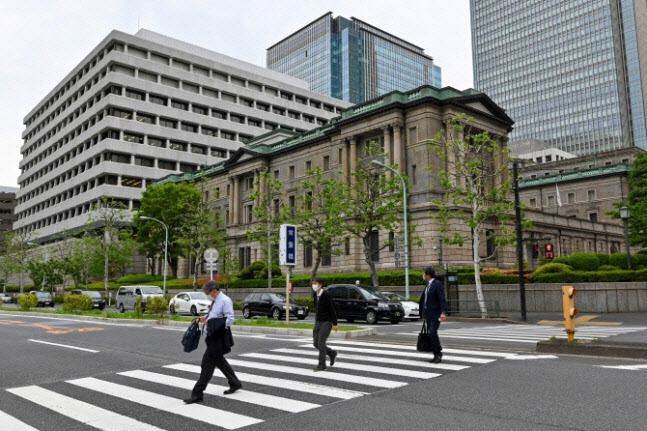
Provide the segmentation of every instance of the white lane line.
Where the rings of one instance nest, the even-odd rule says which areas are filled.
[[[28,341],[32,341],[32,342],[61,347],[73,349],[92,353],[99,353],[99,351],[85,348],[83,348],[67,345],[55,343],[32,339],[28,339]]]
[[[418,361],[371,355],[363,355],[343,354],[337,358],[343,361],[349,360],[354,361],[359,361],[394,364],[399,365],[404,365],[418,367],[451,370],[461,370],[471,367],[467,365],[443,364],[444,363],[436,364],[425,361]],[[314,356],[318,356],[318,351],[314,350],[303,350],[284,348],[272,350],[274,352]]]
[[[553,355],[513,355],[504,359],[509,360],[531,360],[550,359],[554,359],[558,358],[557,356]]]
[[[342,351],[350,351],[360,353],[403,357],[420,358],[418,359],[428,360],[432,358],[431,354],[425,353],[402,351],[387,351],[379,349],[359,348],[343,345],[338,346],[327,343],[334,349]],[[480,363],[488,363],[493,362],[497,359],[489,359],[443,355],[443,360],[452,360],[457,362]],[[300,347],[311,347],[308,345],[304,345]]]
[[[1,411],[0,412],[0,422],[5,430],[16,431],[38,431],[37,429],[32,427],[21,421]]]
[[[269,386],[275,388],[280,388],[298,392],[303,392],[311,394],[341,399],[350,399],[360,397],[368,393],[321,385],[282,378],[270,377],[240,372],[236,371],[236,375],[241,382],[245,382]],[[164,368],[172,369],[199,374],[201,373],[201,367],[196,365],[178,363],[180,364],[165,365]],[[223,377],[219,370],[215,370],[214,376]]]
[[[307,369],[296,367],[287,366],[235,359],[229,359],[229,363],[233,365],[264,370],[273,371],[321,379],[346,382],[383,388],[395,388],[408,385],[404,382],[387,380],[361,376],[325,371],[315,372],[311,369]]]
[[[15,388],[6,390],[25,399],[82,423],[104,431],[164,431],[159,428],[110,411],[46,389],[35,386],[26,386],[28,387]],[[14,430],[14,427],[2,429]]]
[[[612,369],[627,370],[631,370],[636,371],[644,369],[647,369],[647,364],[643,365],[621,365],[613,366],[603,365],[599,365],[596,367]]]
[[[440,376],[441,374],[424,372],[408,369],[404,369],[384,367],[373,365],[360,364],[354,363],[343,362],[335,364],[335,368],[374,373],[413,378],[428,379]],[[318,365],[318,359],[311,359],[299,357],[258,353],[248,353],[239,356],[253,358],[279,361],[292,363],[296,363],[312,366]]]
[[[222,393],[229,387],[210,384],[204,392],[210,395],[232,399],[243,402],[295,413],[301,412],[319,407],[321,405],[312,403],[245,390],[240,390],[233,394],[225,395]],[[136,370],[132,371],[118,373],[119,375],[179,388],[190,390],[194,387],[195,381],[163,374],[150,372],[142,370]]]
[[[197,404],[184,404],[182,400],[163,395],[93,378],[83,378],[68,381],[68,383],[87,389],[92,390],[160,410],[228,429],[235,429],[263,422],[263,420]]]
[[[535,344],[539,341],[549,338],[548,336],[542,338],[536,339],[520,339],[504,338],[481,336],[469,336],[447,335],[443,335],[444,338],[461,339],[479,340],[494,341],[505,341],[521,343],[531,343]]]

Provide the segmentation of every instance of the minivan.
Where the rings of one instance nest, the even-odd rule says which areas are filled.
[[[402,305],[399,301],[392,301],[381,292],[373,287],[348,284],[337,284],[328,286],[327,291],[333,301],[338,318],[347,320],[349,322],[356,320],[365,320],[370,324],[374,324],[381,320],[387,320],[394,324],[400,323],[404,316],[404,309]]]
[[[137,286],[123,286],[119,288],[115,303],[118,310],[123,313],[127,310],[135,308],[135,302],[137,297],[141,297],[141,310],[145,312],[146,302],[148,298],[157,296],[162,297],[164,293],[160,287],[154,286],[139,285]]]

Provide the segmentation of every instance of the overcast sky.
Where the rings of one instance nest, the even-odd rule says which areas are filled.
[[[348,18],[354,16],[423,48],[442,69],[443,85],[450,85],[462,90],[473,85],[468,0],[418,0],[414,1],[350,0],[311,1],[305,0],[214,0],[208,1],[186,0],[171,1],[159,0],[102,0],[64,1],[0,0],[0,59],[0,81],[5,83],[0,95],[0,186],[17,186],[24,116],[113,29],[135,34],[139,26],[240,59],[265,66],[265,49],[289,34],[329,11]]]

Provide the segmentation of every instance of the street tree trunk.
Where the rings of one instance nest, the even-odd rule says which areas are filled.
[[[317,275],[318,269],[322,260],[321,253],[318,249],[317,253],[317,257],[313,266],[313,268],[311,272],[311,279],[315,277]]]
[[[379,285],[379,280],[376,269],[375,263],[373,259],[372,252],[370,245],[370,237],[371,236],[367,235],[362,238],[363,244],[364,246],[365,260],[368,265],[370,269],[373,287],[378,289]]]
[[[110,233],[106,228],[104,231],[104,243],[105,241],[104,250],[104,287],[108,301],[108,305],[110,305],[109,284],[109,259],[110,237]]]
[[[476,292],[480,310],[483,318],[487,317],[487,310],[484,298],[483,290],[480,275],[480,260],[479,251],[480,241],[478,231],[475,230],[475,232],[473,235],[473,259],[475,280],[475,284]]]
[[[271,239],[271,223],[268,217],[267,230],[267,258],[268,274],[267,272],[268,278],[268,290],[272,289],[272,259],[271,246],[272,248]],[[270,209],[268,207],[268,215]]]

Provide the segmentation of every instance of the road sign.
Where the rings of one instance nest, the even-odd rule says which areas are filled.
[[[208,271],[218,271],[219,264],[216,262],[212,262],[214,263],[206,263],[205,266],[205,270]]]
[[[218,251],[214,248],[210,248],[204,251],[204,260],[207,262],[214,262],[218,261],[219,257],[219,255]]]
[[[279,265],[289,265],[291,266],[296,265],[297,247],[297,228],[295,225],[283,224],[280,227],[279,257]]]

